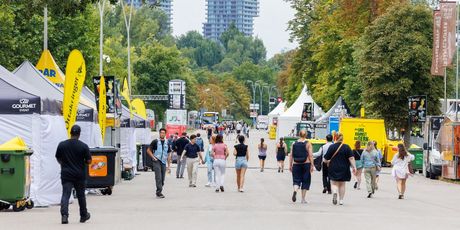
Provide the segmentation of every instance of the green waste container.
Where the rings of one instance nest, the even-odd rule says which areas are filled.
[[[310,139],[312,140],[308,140],[312,145],[313,153],[318,152],[322,145],[326,144],[326,140],[322,140]]]
[[[423,169],[423,149],[420,147],[414,144],[410,146],[411,147],[407,150],[412,154],[413,154],[415,158],[413,162],[412,160],[412,164],[414,172],[418,171],[421,173]]]
[[[27,147],[21,138],[16,137],[0,146],[0,210],[7,209],[12,205],[14,211],[21,211],[26,208],[30,209],[33,208],[33,203],[29,198],[31,180],[30,173],[30,157],[33,152],[29,149]]]
[[[289,155],[290,153],[292,144],[296,141],[297,141],[299,137],[293,137],[287,136],[289,137],[284,137],[284,142],[285,142],[287,146],[287,151]]]

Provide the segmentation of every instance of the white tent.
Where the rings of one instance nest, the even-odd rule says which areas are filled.
[[[324,113],[320,107],[316,104],[311,96],[308,91],[306,85],[305,85],[302,90],[299,96],[289,109],[287,110],[278,117],[277,134],[277,138],[283,137],[289,135],[292,129],[296,129],[296,124],[301,121],[301,118],[305,103],[313,103],[313,120],[318,117],[322,116]]]
[[[59,142],[67,139],[67,134],[64,120],[61,114],[62,104],[54,99],[52,94],[40,93],[36,88],[17,77],[4,68],[0,66],[0,82],[1,86],[0,95],[0,144],[16,136],[23,138],[28,146],[33,149],[34,152],[30,159],[31,185],[30,196],[37,206],[45,206],[59,204],[62,191],[60,179],[60,167],[55,158],[56,149]]]
[[[97,123],[97,112],[96,105],[83,95],[81,95],[79,104],[76,124],[80,126],[82,130],[80,140],[85,143],[90,147],[98,147],[102,146],[102,138],[99,125]],[[41,72],[33,66],[33,64],[28,61],[24,61],[14,72],[16,76],[33,87],[42,95],[46,95],[62,103],[63,97],[63,91],[41,74]]]
[[[269,119],[269,123],[267,124],[271,125],[273,124],[273,120],[274,118],[278,118],[281,114],[285,112],[286,108],[286,102],[280,102],[268,115]]]
[[[124,167],[132,167],[135,171],[137,167],[136,148],[136,137],[135,118],[133,114],[133,119],[131,119],[129,110],[126,106],[122,106],[122,112],[120,128],[120,156],[123,162]]]

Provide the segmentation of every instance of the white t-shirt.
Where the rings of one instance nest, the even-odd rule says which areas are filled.
[[[242,125],[238,123],[236,127],[236,130],[241,131],[242,129]]]
[[[402,179],[406,179],[408,177],[409,173],[409,171],[408,164],[415,159],[414,155],[413,155],[409,153],[408,156],[403,159],[401,159],[399,158],[399,154],[395,154],[392,160],[392,166],[393,164],[392,172],[392,176],[396,178]]]

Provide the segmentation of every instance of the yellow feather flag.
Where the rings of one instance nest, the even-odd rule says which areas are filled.
[[[83,87],[86,75],[86,69],[85,62],[83,56],[80,51],[76,50],[72,50],[70,54],[67,61],[66,72],[66,77],[64,85],[63,113],[64,118],[69,136],[71,127],[75,124],[80,96],[82,88]]]
[[[106,98],[106,88],[104,75],[100,77],[99,91],[99,95],[98,114],[98,118],[99,124],[101,131],[102,140],[104,140],[105,136],[106,122],[106,111],[107,107]]]
[[[123,84],[123,88],[121,92],[121,94],[125,99],[127,101],[130,112],[130,116],[132,119],[132,107],[130,99],[130,93],[128,83],[126,78],[125,77]]]
[[[64,86],[64,80],[65,76],[64,75],[56,63],[49,50],[44,50],[42,53],[40,58],[36,66],[37,69],[49,80],[62,89]]]
[[[141,99],[137,98],[135,99],[133,99],[131,103],[133,108],[133,112],[137,114],[144,119],[147,119],[146,109],[145,104]]]

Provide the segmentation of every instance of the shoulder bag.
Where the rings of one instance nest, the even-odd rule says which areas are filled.
[[[330,164],[333,158],[336,156],[343,145],[343,142],[342,142],[331,158],[327,164],[328,167],[330,167]]]

